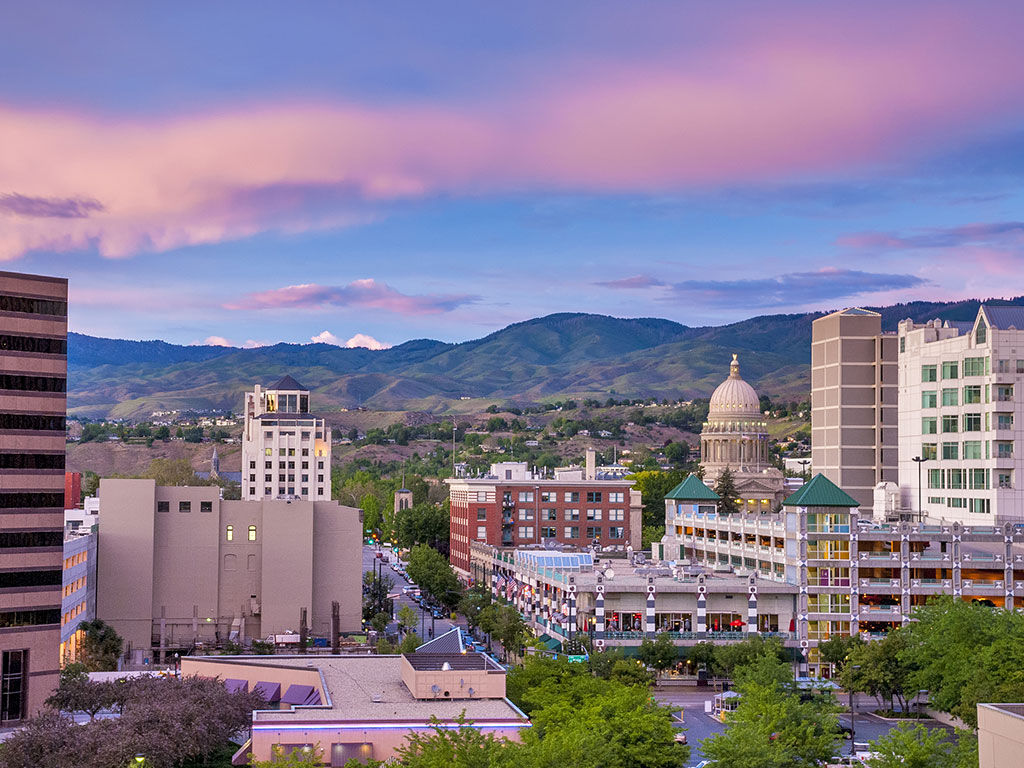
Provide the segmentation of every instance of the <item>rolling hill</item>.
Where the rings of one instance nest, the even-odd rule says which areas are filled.
[[[238,410],[243,392],[257,382],[268,384],[288,373],[315,391],[319,410],[362,407],[386,410],[445,411],[461,398],[524,403],[560,397],[706,397],[727,373],[732,352],[740,354],[743,376],[761,392],[775,398],[802,399],[808,393],[811,323],[823,313],[766,315],[719,327],[690,327],[658,318],[622,319],[590,314],[561,313],[517,323],[482,338],[458,344],[416,339],[386,350],[348,349],[325,344],[281,344],[253,349],[204,346],[180,346],[158,341],[122,341],[69,333],[69,414],[92,417],[146,418],[155,410],[217,409]],[[893,330],[900,319],[970,320],[977,314],[978,299],[949,303],[916,302],[880,308],[884,329]]]

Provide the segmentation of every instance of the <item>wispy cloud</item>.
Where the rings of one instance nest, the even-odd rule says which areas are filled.
[[[715,280],[690,280],[672,284],[668,298],[673,301],[689,301],[709,307],[741,306],[762,308],[777,307],[798,307],[808,305],[821,305],[831,300],[924,286],[929,282],[914,275],[874,273],[853,270],[828,268],[817,271],[785,274],[774,277],[723,281]]]
[[[33,249],[68,251],[92,247],[108,258],[241,238],[268,231],[299,232],[357,225],[388,213],[386,203],[431,195],[497,195],[522,192],[609,194],[653,194],[841,176],[910,163],[980,135],[1016,109],[1024,95],[1017,30],[1024,10],[1013,6],[981,15],[962,5],[948,5],[925,16],[911,10],[893,12],[889,25],[900,33],[879,34],[877,17],[834,6],[809,15],[801,4],[743,24],[723,23],[728,34],[712,35],[697,58],[673,52],[622,61],[599,57],[575,62],[542,84],[515,81],[475,99],[301,102],[272,101],[248,106],[227,105],[172,118],[117,116],[0,106],[0,189],[9,191],[4,212],[16,214],[0,230],[0,259],[13,259]]]
[[[221,336],[212,335],[206,338],[203,342],[204,345],[230,347],[235,346],[228,340]]]
[[[238,310],[285,309],[298,308],[311,309],[327,307],[363,307],[377,309],[404,315],[423,315],[449,312],[461,306],[476,301],[478,297],[465,294],[443,294],[409,295],[401,293],[385,283],[369,279],[361,279],[344,286],[329,286],[314,284],[302,284],[248,294],[237,301],[224,306],[228,309]]]
[[[596,282],[595,285],[616,289],[644,289],[667,285],[663,281],[648,275],[637,275],[635,276],[613,280]]]
[[[862,249],[879,250],[890,250],[948,248],[969,245],[984,245],[1011,240],[1024,242],[1024,222],[1014,221],[978,223],[949,228],[928,229],[912,234],[902,234],[891,232],[870,231],[850,234],[840,237],[837,241],[838,245]]]
[[[367,334],[357,333],[343,343],[346,348],[367,348],[373,350],[381,350],[389,348],[392,345],[380,341],[373,337]]]
[[[104,206],[99,201],[85,198],[59,198],[33,197],[15,193],[11,194],[0,194],[0,213],[33,218],[85,218],[96,212],[104,210]]]

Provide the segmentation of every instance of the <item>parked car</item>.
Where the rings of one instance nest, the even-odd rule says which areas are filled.
[[[687,738],[686,734],[680,731],[677,731],[674,736],[674,742],[681,744],[687,744]]]

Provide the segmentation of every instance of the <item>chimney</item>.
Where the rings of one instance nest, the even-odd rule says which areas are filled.
[[[586,466],[584,480],[596,480],[596,450],[592,447],[588,447],[586,450]]]

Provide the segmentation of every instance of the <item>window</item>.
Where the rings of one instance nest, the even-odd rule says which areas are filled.
[[[948,471],[947,489],[962,489],[966,487],[965,482],[965,471],[961,469],[952,469]]]
[[[987,469],[972,469],[966,470],[968,479],[968,486],[972,489],[989,489],[989,474]]]
[[[937,379],[937,366],[933,364],[931,365],[922,365],[921,372],[921,382],[935,382]]]
[[[959,458],[958,455],[959,444],[956,442],[943,442],[942,447],[942,459],[950,459],[954,460]]]
[[[624,534],[625,528],[621,526],[613,526],[608,529],[609,533],[608,534],[609,539],[624,539]]]
[[[191,512],[191,501],[179,501],[179,512],[183,513],[187,513]]]
[[[598,521],[602,519],[602,510],[595,508],[588,508],[586,511],[586,519],[592,521]]]
[[[532,521],[534,518],[534,510],[529,508],[519,508],[519,521]]]
[[[609,509],[608,512],[608,521],[624,521],[624,509]]]
[[[1000,442],[996,444],[996,458],[1013,458],[1013,442]]]
[[[165,513],[169,512],[170,505],[168,501],[157,501],[157,513]]]
[[[990,503],[988,499],[976,499],[969,499],[969,512],[976,514],[990,514]]]
[[[597,526],[588,526],[586,529],[586,538],[591,540],[595,539],[599,539],[601,536],[601,528]]]
[[[487,491],[477,491],[476,496],[476,502],[487,502]]]
[[[309,481],[309,475],[307,474],[302,474],[301,477],[301,482],[306,483],[310,482]]]
[[[265,489],[264,494],[268,497],[272,495],[272,487],[268,486]]]
[[[520,491],[518,495],[518,499],[520,503],[529,502],[534,502],[534,491]]]
[[[271,456],[273,455],[272,448],[268,447],[266,448],[265,449],[265,456]]]
[[[223,571],[235,571],[237,568],[237,556],[234,554],[224,554],[224,562]]]
[[[27,651],[23,650],[3,651],[2,658],[2,667],[0,667],[0,722],[14,721],[23,719],[25,715],[25,679],[27,671]]]
[[[922,417],[922,434],[937,434],[937,421],[936,417]]]
[[[967,500],[963,498],[959,497],[949,497],[947,502],[949,507],[954,508],[966,508],[967,504]]]
[[[933,408],[937,407],[937,394],[935,390],[926,390],[922,392],[922,408]]]
[[[964,441],[962,457],[964,459],[981,459],[981,441]]]
[[[541,527],[540,531],[540,535],[542,539],[551,539],[556,537],[556,527]]]
[[[963,419],[963,432],[977,431],[981,431],[981,414],[964,414]]]
[[[253,473],[249,475],[249,482],[253,483],[254,482],[256,481],[256,475]]]
[[[1014,398],[1013,387],[1012,385],[996,385],[996,402],[1012,402]]]
[[[999,413],[997,416],[997,421],[996,428],[1001,430],[1012,429],[1013,427],[1013,414],[1007,414]]]
[[[901,354],[905,353],[906,345],[906,337],[901,335],[900,340],[899,350]]]
[[[540,519],[543,521],[557,521],[557,510],[553,508],[545,508],[541,510],[541,515]]]
[[[579,492],[565,492],[564,497],[564,501],[568,503],[578,503],[580,498]]]
[[[477,530],[476,537],[479,540],[486,540],[487,536],[487,531],[486,526],[477,526]]]
[[[579,509],[574,508],[570,509],[568,508],[564,510],[564,520],[579,520]]]
[[[273,463],[272,461],[269,461],[265,462],[265,469],[273,469]]]
[[[266,474],[265,477],[265,482],[273,482],[273,475],[271,474]]]
[[[942,406],[958,406],[958,390],[955,388],[944,388],[942,391]]]
[[[955,362],[942,362],[942,379],[945,380],[958,378],[958,363],[954,361]]]
[[[950,416],[942,416],[942,433],[953,433],[958,432],[958,416],[954,415]]]
[[[921,457],[927,460],[933,460],[937,459],[937,443],[923,443],[921,449]]]
[[[1002,373],[1007,373],[1011,372],[1011,366],[1009,360],[997,360],[997,372]]]
[[[964,377],[971,376],[980,376],[985,374],[985,357],[972,357],[963,359],[963,373]]]
[[[254,525],[248,525],[248,541],[257,541],[257,527]]]
[[[212,513],[212,501],[200,501],[200,513]]]
[[[518,538],[521,540],[531,540],[534,536],[533,532],[534,530],[533,526],[519,526]]]
[[[927,487],[930,489],[940,489],[944,487],[944,483],[943,470],[939,469],[929,469],[927,477]]]
[[[1012,484],[1011,475],[1008,473],[998,473],[997,480],[998,488],[1003,489],[1008,489],[1012,488]]]
[[[987,326],[983,322],[979,323],[975,333],[975,343],[980,345],[986,343],[987,339]]]
[[[324,467],[324,462],[322,461],[318,461],[318,469],[322,470]],[[486,492],[485,495],[486,497]]]
[[[540,495],[540,500],[543,502],[557,502],[557,492],[553,491],[542,491]]]
[[[306,470],[310,469],[309,468],[309,463],[308,461],[304,461],[302,462],[301,463],[301,469]]]
[[[476,511],[476,517],[477,521],[485,521],[487,518],[487,509],[478,507]]]
[[[611,503],[624,503],[624,492],[610,492],[608,495],[608,501]]]
[[[226,525],[226,541],[233,541],[234,529],[234,525]]]
[[[587,496],[586,501],[589,503],[602,503],[602,492],[588,491],[586,495]]]
[[[579,526],[564,526],[564,538],[569,539],[574,539],[579,538]]]
[[[963,403],[964,405],[981,403],[981,385],[965,385],[963,388]]]

